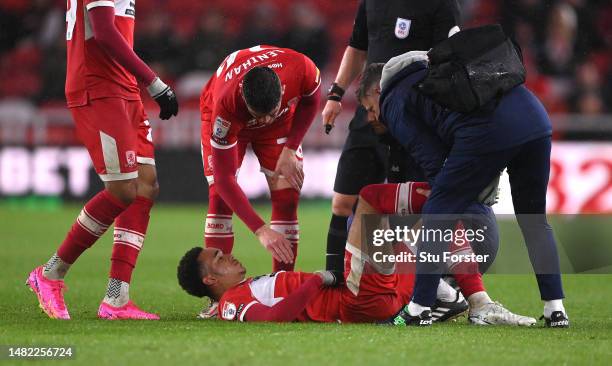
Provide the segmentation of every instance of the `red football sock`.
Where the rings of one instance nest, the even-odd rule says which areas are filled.
[[[360,198],[367,202],[381,214],[394,214],[403,215],[420,213],[427,197],[416,192],[417,188],[430,189],[429,184],[422,182],[407,182],[399,184],[374,184],[364,187],[360,192]]]
[[[463,294],[466,298],[475,293],[481,291],[486,291],[482,279],[477,262],[470,261],[472,262],[459,262],[450,265],[450,269]],[[455,232],[455,240],[451,243],[450,250],[452,255],[456,254],[461,255],[469,255],[473,253],[470,243],[466,240],[465,233],[465,228],[462,222],[460,221],[455,225],[455,230],[461,230]]]
[[[77,218],[57,252],[57,254],[64,262],[72,264],[83,252],[94,244],[113,222],[115,218],[128,207],[118,199],[111,195],[107,190],[103,190],[91,199],[84,207]]]
[[[232,224],[232,210],[223,200],[216,191],[214,184],[209,186],[209,207],[205,225],[205,246],[209,248],[216,248],[222,250],[223,253],[227,254],[232,252],[234,241],[234,236]]]
[[[285,235],[285,238],[291,242],[293,254],[293,263],[283,263],[273,259],[273,271],[293,271],[295,266],[295,262],[297,255],[299,236],[299,228],[297,216],[297,212],[299,200],[299,192],[291,188],[271,191],[272,213],[271,223],[270,228]]]
[[[130,283],[133,270],[136,264],[138,256],[143,245],[145,238],[150,216],[150,212],[154,202],[147,198],[138,195],[129,207],[115,219],[114,242],[111,260],[110,278],[118,279],[125,282]]]

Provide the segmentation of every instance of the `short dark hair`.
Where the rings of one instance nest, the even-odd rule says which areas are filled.
[[[380,82],[381,77],[384,63],[372,63],[365,68],[362,74],[359,82],[359,86],[356,92],[356,95],[359,102],[365,97],[367,93],[373,85]]]
[[[206,269],[198,263],[198,258],[203,249],[202,247],[194,247],[185,253],[185,254],[181,259],[177,268],[177,276],[179,284],[185,291],[191,295],[198,297],[210,296],[210,288],[202,282],[202,278],[206,275]]]
[[[281,98],[281,84],[278,75],[270,68],[266,66],[259,66],[250,70],[243,78],[242,91],[245,101],[249,107],[256,112],[266,114],[272,111],[278,104]]]

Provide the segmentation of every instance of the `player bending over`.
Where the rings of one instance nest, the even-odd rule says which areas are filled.
[[[231,253],[234,241],[232,226],[232,214],[236,214],[258,238],[260,242],[273,256],[273,271],[292,270],[296,259],[299,234],[297,211],[300,192],[304,177],[302,166],[301,142],[316,114],[318,108],[320,79],[319,70],[308,57],[290,49],[268,46],[257,46],[235,51],[224,60],[202,91],[200,106],[202,125],[201,136],[204,170],[209,186],[209,205],[205,227],[205,246],[219,249],[226,253]],[[268,183],[272,206],[272,217],[269,225],[256,213],[235,178],[249,143],[257,158]],[[201,317],[215,316],[215,307],[211,306],[208,312],[202,312]]]
[[[339,322],[379,322],[398,325],[424,325],[433,321],[431,314],[413,319],[403,317],[405,304],[409,303],[414,283],[414,270],[396,268],[392,265],[382,265],[370,261],[361,238],[362,214],[409,212],[419,212],[425,200],[424,184],[406,183],[368,186],[362,190],[355,217],[350,228],[345,254],[345,283],[334,288],[336,279],[329,271],[310,273],[283,271],[251,278],[245,278],[246,268],[230,254],[211,248],[194,248],[188,251],[181,260],[178,267],[178,279],[182,288],[191,295],[199,297],[207,296],[219,302],[219,318],[226,320],[290,322],[294,321]],[[480,275],[476,272],[457,279],[460,285],[472,291],[468,297],[471,306],[470,317],[476,324],[495,324],[530,325],[535,323],[535,319],[513,314],[497,303],[492,302],[484,290]],[[447,320],[462,314],[466,308],[462,295],[441,280],[438,287],[438,301],[432,312],[444,315],[437,317],[439,321]],[[403,244],[394,246],[400,250],[410,250]]]
[[[145,238],[151,208],[159,190],[157,182],[151,128],[143,107],[137,81],[144,85],[160,107],[159,117],[165,120],[178,113],[178,105],[173,90],[161,81],[155,74],[133,51],[133,38],[135,18],[134,2],[129,0],[73,0],[68,2],[67,15],[67,61],[66,98],[76,126],[76,134],[88,150],[96,171],[104,183],[105,189],[88,201],[61,245],[45,265],[34,268],[26,283],[37,296],[41,308],[50,318],[71,319],[64,300],[64,277],[71,266],[84,251],[94,244],[110,226],[114,223],[114,244],[111,259],[110,277],[106,294],[98,310],[98,317],[106,319],[160,319],[157,315],[140,310],[129,298],[129,286],[133,269]]]

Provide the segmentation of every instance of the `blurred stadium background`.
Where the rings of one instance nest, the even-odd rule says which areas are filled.
[[[74,320],[68,323],[51,321],[35,311],[35,299],[24,289],[23,280],[33,266],[46,260],[65,234],[84,201],[102,187],[85,150],[76,140],[63,94],[65,73],[65,0],[0,0],[0,240],[5,260],[0,269],[1,344],[76,345],[79,364],[173,364],[212,360],[216,364],[308,365],[395,364],[409,360],[417,364],[595,364],[608,365],[612,355],[610,347],[611,301],[610,276],[563,275],[572,325],[568,331],[469,326],[465,320],[415,332],[367,326],[311,326],[299,324],[248,324],[241,327],[217,321],[194,325],[194,314],[201,309],[201,300],[185,295],[176,283],[176,262],[188,247],[201,245],[207,188],[201,169],[198,100],[200,89],[225,56],[235,49],[268,43],[293,48],[310,56],[322,71],[324,88],[332,82],[350,34],[358,0],[137,0],[136,51],[165,79],[175,86],[182,107],[178,118],[163,122],[156,119],[157,107],[148,96],[143,96],[153,126],[161,191],[160,204],[154,208],[146,245],[137,268],[132,295],[141,307],[161,313],[163,323],[106,323],[94,318],[106,281],[112,232],[103,237],[71,271],[67,299]],[[528,71],[527,85],[542,99],[552,117],[555,137],[548,202],[550,213],[612,213],[612,3],[608,0],[460,0],[464,28],[497,21],[521,43]],[[344,111],[331,135],[324,135],[319,116],[304,141],[306,178],[303,195],[309,201],[300,205],[301,243],[297,269],[312,271],[323,267],[331,195],[337,161],[356,102],[350,90],[343,103]],[[569,253],[567,243],[575,244],[577,252],[591,254],[584,270],[609,265],[602,273],[612,273],[609,215],[597,215],[602,221],[575,224],[576,217],[564,215],[552,221],[564,255]],[[498,272],[513,274],[484,276],[491,295],[516,312],[539,316],[541,307],[534,278],[511,264]],[[236,254],[248,267],[250,276],[270,271],[270,256],[235,218]],[[254,157],[247,156],[238,181],[250,197],[265,202],[267,187]],[[501,222],[502,244],[498,258],[527,258],[516,228]],[[497,212],[511,212],[510,194],[504,181],[501,203],[495,206]],[[269,203],[255,206],[264,217],[270,217]]]
[[[200,162],[198,97],[202,87],[224,57],[233,50],[259,44],[272,44],[293,48],[310,56],[322,71],[325,89],[333,80],[350,34],[358,1],[304,0],[253,1],[249,0],[137,0],[136,52],[176,88],[181,105],[179,117],[165,123],[156,119],[157,107],[147,95],[143,97],[153,124],[161,189],[160,201],[205,202],[207,191]],[[528,74],[527,84],[542,100],[552,117],[555,135],[548,210],[555,213],[612,212],[612,2],[605,0],[515,0],[460,0],[464,28],[497,21],[522,44]],[[71,117],[65,106],[63,90],[65,73],[65,0],[0,0],[0,197],[11,202],[21,202],[25,199],[45,202],[56,199],[83,200],[101,187],[86,152],[75,139]],[[304,142],[306,157],[306,181],[303,193],[305,198],[327,198],[331,196],[337,159],[347,132],[346,127],[356,105],[352,92],[344,100],[344,113],[330,136],[323,134],[319,115]],[[264,198],[267,188],[255,159],[248,155],[240,175],[240,182],[251,198]],[[506,191],[496,211],[512,212],[508,195]]]

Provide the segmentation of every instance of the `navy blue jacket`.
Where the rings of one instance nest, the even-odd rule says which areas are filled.
[[[453,112],[441,106],[428,97],[417,91],[413,86],[426,76],[427,66],[426,62],[415,62],[394,75],[386,84],[380,99],[380,120],[387,125],[392,136],[403,145],[423,168],[428,176],[428,169],[441,159],[441,152],[451,150],[455,154],[474,154],[479,155],[511,148],[539,138],[552,135],[552,129],[550,121],[544,108],[537,98],[523,85],[517,86],[497,101],[475,112],[468,114]]]

